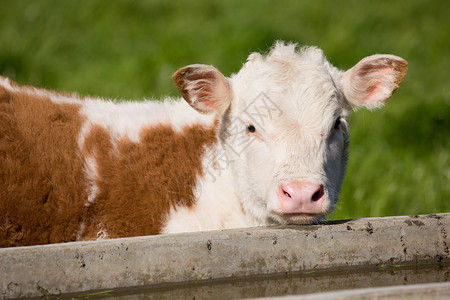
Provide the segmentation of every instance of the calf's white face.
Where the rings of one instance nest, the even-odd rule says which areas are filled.
[[[393,55],[375,55],[365,58],[345,73],[330,65],[320,49],[314,48],[304,48],[297,50],[294,44],[277,43],[266,57],[256,53],[251,54],[241,70],[230,78],[226,78],[213,66],[193,65],[180,69],[173,77],[183,96],[191,106],[203,113],[215,113],[219,122],[218,135],[220,144],[227,154],[234,179],[234,188],[243,205],[245,212],[251,216],[257,224],[290,223],[300,224],[313,223],[332,211],[338,198],[346,167],[348,140],[347,116],[351,107],[365,107],[370,109],[380,107],[392,94],[406,74],[407,62]]]

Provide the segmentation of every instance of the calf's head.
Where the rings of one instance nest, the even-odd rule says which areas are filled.
[[[176,84],[185,100],[194,108],[203,113],[215,113],[220,121],[219,139],[230,159],[236,193],[241,200],[244,208],[259,224],[288,223],[302,224],[315,222],[334,209],[344,176],[347,161],[348,133],[347,117],[350,109],[362,107],[370,109],[381,107],[396,89],[406,74],[407,62],[399,57],[391,55],[375,55],[364,58],[348,71],[338,70],[327,61],[321,50],[311,47],[297,49],[296,45],[277,42],[266,57],[254,52],[238,73],[227,78],[212,66],[191,65],[178,70],[173,76]]]

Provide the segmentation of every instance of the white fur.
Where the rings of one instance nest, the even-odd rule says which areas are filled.
[[[117,140],[126,136],[133,142],[139,142],[139,136],[142,129],[157,125],[169,125],[176,131],[180,131],[183,127],[194,124],[205,125],[210,125],[213,120],[213,116],[204,115],[200,114],[194,110],[184,101],[177,101],[169,99],[163,102],[148,101],[142,102],[125,102],[117,103],[109,101],[100,101],[93,99],[89,99],[83,102],[81,114],[87,117],[89,124],[96,124],[101,126],[108,130],[108,132],[112,134],[113,140]]]
[[[336,119],[340,116],[345,119],[347,112],[342,98],[336,88],[322,52],[315,48],[304,48],[300,52],[295,51],[295,45],[277,44],[270,54],[265,58],[254,56],[244,66],[239,73],[230,78],[235,97],[241,101],[232,107],[233,118],[241,118],[248,122],[252,122],[252,116],[247,112],[262,92],[282,113],[278,116],[267,117],[264,122],[256,126],[262,139],[254,142],[240,155],[233,157],[234,162],[233,166],[241,200],[247,213],[252,216],[256,224],[289,223],[308,223],[317,219],[301,216],[292,218],[280,216],[281,209],[276,193],[279,184],[294,181],[307,181],[324,184],[326,188],[326,199],[323,210],[323,214],[331,211],[337,198],[343,173],[342,168],[345,158],[344,139],[340,138],[338,147],[329,147],[331,129]],[[336,161],[333,175],[326,173],[327,157],[332,157]],[[337,133],[343,137],[345,133]]]
[[[338,198],[345,171],[348,139],[348,127],[346,121],[351,107],[363,106],[370,108],[381,106],[390,96],[405,74],[389,68],[393,65],[407,63],[396,56],[380,55],[367,58],[345,73],[332,66],[327,60],[320,49],[309,47],[298,50],[296,45],[277,42],[267,56],[253,52],[240,71],[227,80],[216,68],[194,64],[195,72],[209,74],[203,79],[196,78],[195,84],[187,79],[180,81],[188,91],[189,103],[199,111],[195,110],[184,101],[169,99],[163,102],[126,102],[116,103],[94,99],[83,100],[33,88],[24,88],[22,91],[49,98],[53,101],[79,104],[81,114],[85,119],[78,141],[80,153],[93,126],[101,126],[110,132],[113,146],[122,137],[139,144],[142,129],[160,125],[170,125],[176,131],[195,124],[208,127],[219,117],[218,143],[211,148],[205,149],[206,153],[203,159],[203,175],[198,177],[194,191],[196,201],[193,207],[173,207],[167,215],[163,233],[169,233],[291,223],[313,223],[332,210]],[[304,214],[294,215],[284,214],[276,193],[278,186],[291,181],[305,181],[323,185],[325,198],[321,213],[314,216]],[[88,196],[85,206],[93,203],[99,191],[96,184],[99,179],[95,151],[85,158],[84,172],[88,181],[86,189]],[[353,70],[377,63],[382,64],[383,68],[376,68],[367,76]],[[6,78],[0,78],[0,85],[11,90],[17,90]],[[108,238],[108,233],[99,225],[97,238]],[[368,89],[367,82],[382,83],[378,90]],[[246,128],[250,123],[256,127],[256,132],[248,132]],[[81,223],[78,237],[82,237],[85,225]],[[337,119],[342,120],[339,129],[333,129]],[[208,99],[202,99],[206,95],[213,95]],[[195,86],[201,82],[201,89]],[[203,100],[206,107],[200,105]],[[212,112],[208,114],[198,112]]]
[[[84,205],[88,206],[93,203],[99,192],[99,189],[97,183],[100,178],[99,174],[98,173],[98,169],[97,162],[94,156],[89,155],[85,157],[84,172],[86,179],[88,182],[88,196]]]
[[[97,223],[97,227],[98,231],[96,237],[98,240],[105,239],[109,239],[109,233],[101,226],[103,225],[99,223],[98,225]]]
[[[248,227],[256,225],[254,221],[245,213],[239,195],[235,194],[233,175],[230,168],[226,168],[223,161],[218,163],[215,167],[208,158],[214,153],[210,153],[205,156],[203,165],[206,172],[203,176],[198,176],[196,185],[193,189],[197,199],[195,206],[191,208],[183,207],[174,207],[168,215],[165,226],[162,233],[174,233],[194,231],[200,231]],[[224,149],[216,149],[210,151],[221,151]]]
[[[220,161],[218,169],[208,168],[205,177],[198,180],[197,189],[201,188],[201,193],[194,208],[175,207],[168,216],[164,233],[274,224],[315,222],[327,213],[332,211],[338,198],[345,171],[348,140],[348,126],[346,121],[351,106],[379,107],[388,99],[396,85],[394,81],[399,77],[392,76],[390,69],[372,72],[367,78],[357,72],[357,77],[346,75],[328,62],[320,49],[307,47],[297,50],[297,45],[278,42],[267,56],[256,53],[251,54],[241,70],[228,80],[231,91],[221,92],[222,86],[213,91],[218,99],[228,99],[228,93],[233,94],[229,111],[222,116],[221,142],[216,149],[223,150],[229,162],[229,167],[225,172],[220,169]],[[276,192],[278,185],[293,181],[306,181],[325,185],[325,197],[321,213],[315,216],[301,215],[292,216],[283,214]],[[368,64],[389,63],[400,58],[388,55],[377,55],[361,61],[356,67],[361,68]],[[367,80],[384,82],[377,94],[371,94],[370,104],[367,100]],[[208,66],[194,65],[198,73],[214,70]],[[248,134],[244,128],[249,124],[255,125],[257,133]],[[341,124],[340,129],[334,130],[334,124],[339,117]],[[189,96],[196,101],[195,89],[191,89]],[[267,108],[267,103],[257,103],[265,98],[271,107]],[[260,112],[266,117],[259,117]]]
[[[17,91],[17,89],[12,86],[10,81],[9,79],[4,77],[0,77],[0,85],[7,89],[11,91]]]
[[[84,237],[85,231],[86,227],[84,222],[82,221],[81,220],[79,229],[76,235],[76,241],[82,241]]]

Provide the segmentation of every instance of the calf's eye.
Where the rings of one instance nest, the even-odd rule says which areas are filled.
[[[248,125],[247,126],[247,130],[249,133],[253,133],[256,132],[256,129],[254,125],[250,124]]]
[[[337,119],[336,120],[334,125],[334,129],[337,130],[340,128],[341,123],[341,119],[339,118]]]

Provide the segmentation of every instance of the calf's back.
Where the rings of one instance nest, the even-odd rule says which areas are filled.
[[[121,135],[107,124],[100,124],[89,116],[96,115],[95,109],[108,111],[112,115],[128,111],[117,104],[100,100],[82,99],[52,92],[19,86],[3,78],[0,93],[0,247],[41,244],[82,240],[156,234],[160,232],[164,222],[164,216],[174,205],[191,206],[194,200],[192,188],[195,184],[195,177],[202,172],[200,159],[206,145],[216,142],[214,126],[208,128],[195,122],[176,128],[162,118],[142,123],[138,129],[121,125]],[[150,105],[155,103],[141,103],[136,109]],[[129,133],[132,129],[139,134],[133,138]]]

